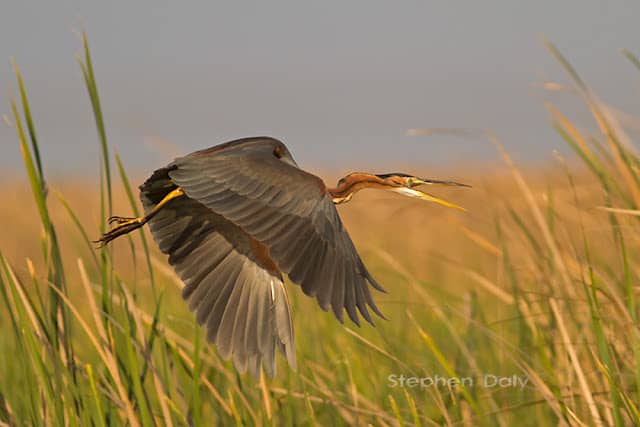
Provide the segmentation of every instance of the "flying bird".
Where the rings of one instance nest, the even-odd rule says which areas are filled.
[[[139,187],[144,216],[135,218],[113,216],[108,223],[117,225],[97,240],[103,245],[148,223],[154,239],[184,284],[182,295],[195,315],[198,323],[206,328],[208,340],[216,345],[223,360],[233,359],[239,372],[248,370],[258,377],[262,365],[269,376],[275,375],[275,355],[277,347],[294,370],[296,365],[293,328],[289,303],[283,279],[283,272],[309,296],[315,297],[323,311],[331,309],[338,320],[344,323],[344,312],[355,324],[360,325],[359,315],[374,325],[370,311],[383,318],[371,295],[370,287],[385,292],[367,270],[342,222],[334,205],[349,201],[356,192],[365,188],[383,189],[462,210],[459,206],[416,189],[420,185],[467,186],[456,182],[420,178],[402,173],[374,174],[355,172],[339,180],[337,187],[329,189],[320,178],[299,168],[286,146],[279,140],[269,137],[252,137],[232,141],[186,155],[157,170]]]

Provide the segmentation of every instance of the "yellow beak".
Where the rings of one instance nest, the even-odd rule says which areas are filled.
[[[465,208],[432,195],[412,188],[403,187],[391,188],[392,192],[393,191],[406,196],[423,200],[436,203],[446,207],[455,209],[466,212],[467,211]]]

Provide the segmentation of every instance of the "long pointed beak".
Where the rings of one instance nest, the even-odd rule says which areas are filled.
[[[435,185],[452,186],[471,187],[471,185],[460,183],[453,181],[443,180],[439,180],[420,178],[414,178],[414,183],[413,181],[412,186],[423,185]]]
[[[415,189],[406,187],[397,187],[390,190],[406,196],[423,200],[436,203],[446,207],[455,209],[466,212],[466,209],[460,206],[437,197],[427,193],[425,193]],[[467,185],[455,183],[450,185],[466,186]],[[449,181],[436,182],[438,183],[451,182]],[[448,183],[443,185],[449,185]]]

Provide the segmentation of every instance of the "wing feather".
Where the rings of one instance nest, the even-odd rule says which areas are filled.
[[[275,350],[279,349],[293,368],[295,368],[294,335],[288,299],[280,273],[263,264],[254,248],[256,241],[241,228],[196,200],[189,197],[181,197],[171,201],[148,221],[151,231],[162,252],[169,255],[169,261],[184,284],[183,295],[199,323],[207,329],[207,338],[217,346],[220,354],[224,359],[233,359],[238,371],[243,372],[248,369],[257,377],[261,365],[272,376],[275,372]],[[146,210],[150,209],[176,187],[168,173],[175,167],[171,165],[155,172],[141,187],[141,199]],[[234,193],[222,189],[216,198],[233,200]],[[207,179],[195,177],[192,181],[201,185]]]
[[[283,271],[309,295],[316,297],[321,307],[326,310],[330,307],[339,320],[343,321],[343,309],[357,325],[359,312],[368,322],[373,323],[368,307],[381,317],[381,312],[375,304],[369,290],[369,286],[382,290],[366,269],[339,217],[331,198],[319,178],[299,169],[282,143],[270,138],[256,138],[250,142],[230,143],[220,150],[213,149],[176,159],[169,172],[170,179],[183,189],[186,194],[232,222],[269,248],[271,256]],[[285,155],[280,158],[274,153],[278,150]]]

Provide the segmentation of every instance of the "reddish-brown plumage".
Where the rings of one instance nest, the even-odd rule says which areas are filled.
[[[331,188],[327,190],[332,197],[336,199],[345,198],[364,188],[388,188],[392,186],[387,182],[376,175],[356,172],[357,173],[352,173],[341,179],[337,187],[335,188]]]
[[[254,238],[251,237],[250,240],[251,250],[254,255],[259,266],[263,268],[275,276],[281,276],[280,270],[271,257],[269,249],[264,245]]]

